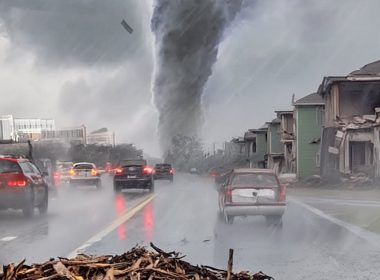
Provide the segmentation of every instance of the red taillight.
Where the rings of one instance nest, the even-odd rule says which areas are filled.
[[[225,191],[225,198],[226,202],[232,202],[232,189],[226,188]]]
[[[60,173],[58,172],[54,172],[53,175],[54,179],[59,179],[60,177]]]
[[[115,168],[115,173],[118,174],[122,174],[123,172],[123,168],[119,167]]]
[[[174,172],[173,168],[171,168],[169,172],[171,174],[175,173]]]
[[[94,176],[98,175],[97,174],[97,170],[96,169],[92,169],[91,171],[91,175]]]
[[[215,172],[211,172],[211,174],[209,174],[213,177],[216,177],[216,173]]]
[[[22,180],[9,180],[7,184],[8,184],[9,187],[25,187],[27,182],[26,181],[25,179],[20,179]]]
[[[149,166],[145,166],[143,169],[143,173],[146,174],[150,175],[151,174],[153,173],[153,168]]]

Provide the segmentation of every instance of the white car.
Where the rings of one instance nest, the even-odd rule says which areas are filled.
[[[272,170],[264,169],[241,168],[232,170],[227,176],[226,181],[219,190],[219,206],[221,215],[227,223],[233,223],[234,217],[239,216],[265,216],[267,221],[270,225],[282,226],[282,217],[286,209],[286,203],[285,186],[281,185],[276,174]]]
[[[101,179],[100,174],[93,163],[82,162],[80,163],[75,163],[72,168],[69,172],[70,176],[70,186],[74,187],[78,186],[87,185],[93,185],[97,187],[99,190],[101,187]]]

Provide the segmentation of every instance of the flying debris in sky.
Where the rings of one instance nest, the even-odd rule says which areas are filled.
[[[133,28],[123,19],[121,23],[121,24],[126,30],[127,31],[131,34],[133,32]]]

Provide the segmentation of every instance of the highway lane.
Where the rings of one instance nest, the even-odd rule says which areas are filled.
[[[138,244],[148,246],[150,241],[168,251],[177,250],[186,255],[186,260],[200,264],[206,264],[219,267],[225,267],[229,248],[235,248],[235,268],[239,270],[247,270],[255,271],[262,270],[278,279],[377,279],[380,274],[380,262],[377,257],[380,253],[380,249],[339,226],[314,214],[297,204],[290,202],[284,218],[284,225],[282,231],[274,228],[268,228],[262,217],[237,219],[233,225],[228,225],[219,219],[217,213],[217,197],[211,181],[193,175],[185,175],[177,178],[174,185],[163,183],[157,184],[156,189],[157,196],[140,212],[124,224],[101,240],[84,251],[89,254],[121,253]],[[122,200],[123,196],[118,197]]]
[[[300,205],[290,202],[284,218],[284,225],[282,230],[267,227],[262,217],[237,219],[233,225],[228,225],[219,219],[217,213],[217,197],[211,180],[194,175],[184,174],[176,177],[174,184],[163,181],[156,182],[155,196],[136,212],[131,214],[138,204],[145,200],[149,194],[136,192],[127,192],[114,196],[108,177],[103,191],[99,192],[87,188],[75,191],[68,190],[55,199],[48,217],[37,217],[28,222],[16,213],[1,213],[0,218],[0,239],[5,236],[18,238],[8,241],[0,241],[0,263],[18,260],[26,256],[29,261],[44,260],[53,256],[66,256],[90,240],[91,244],[84,245],[82,252],[90,254],[112,254],[121,253],[136,245],[147,245],[151,242],[166,250],[175,250],[184,253],[188,261],[222,267],[226,267],[228,248],[235,248],[235,269],[256,271],[261,270],[279,279],[378,279],[380,274],[379,248],[341,227],[312,213]]]
[[[59,192],[57,196],[51,196],[49,202],[49,211],[47,215],[43,216],[39,215],[38,210],[33,218],[23,218],[21,211],[0,211],[0,265],[6,263],[19,261],[24,258],[31,262],[36,261],[43,261],[47,258],[66,255],[85,241],[94,232],[98,232],[118,215],[116,207],[116,203],[112,188],[112,180],[107,174],[103,178],[103,189],[99,191],[94,187],[90,186],[80,187],[76,189],[71,189],[68,185],[64,185],[59,188]],[[137,193],[129,193],[125,198],[125,206],[127,210],[140,201],[147,193],[135,192]]]

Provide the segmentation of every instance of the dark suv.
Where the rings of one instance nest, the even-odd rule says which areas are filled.
[[[147,161],[142,159],[135,160],[123,160],[115,170],[114,181],[114,188],[115,192],[119,192],[125,189],[147,189],[152,192],[154,189],[154,184],[153,175],[154,171],[152,167],[147,165]]]
[[[0,209],[22,209],[24,216],[28,217],[33,216],[35,207],[38,207],[40,214],[46,214],[48,207],[48,186],[43,174],[40,171],[33,163],[26,159],[20,159],[9,157],[0,157]]]
[[[163,163],[161,164],[156,164],[155,167],[154,179],[157,180],[163,179],[164,180],[168,180],[171,182],[173,182],[173,169],[171,165],[172,164]]]

